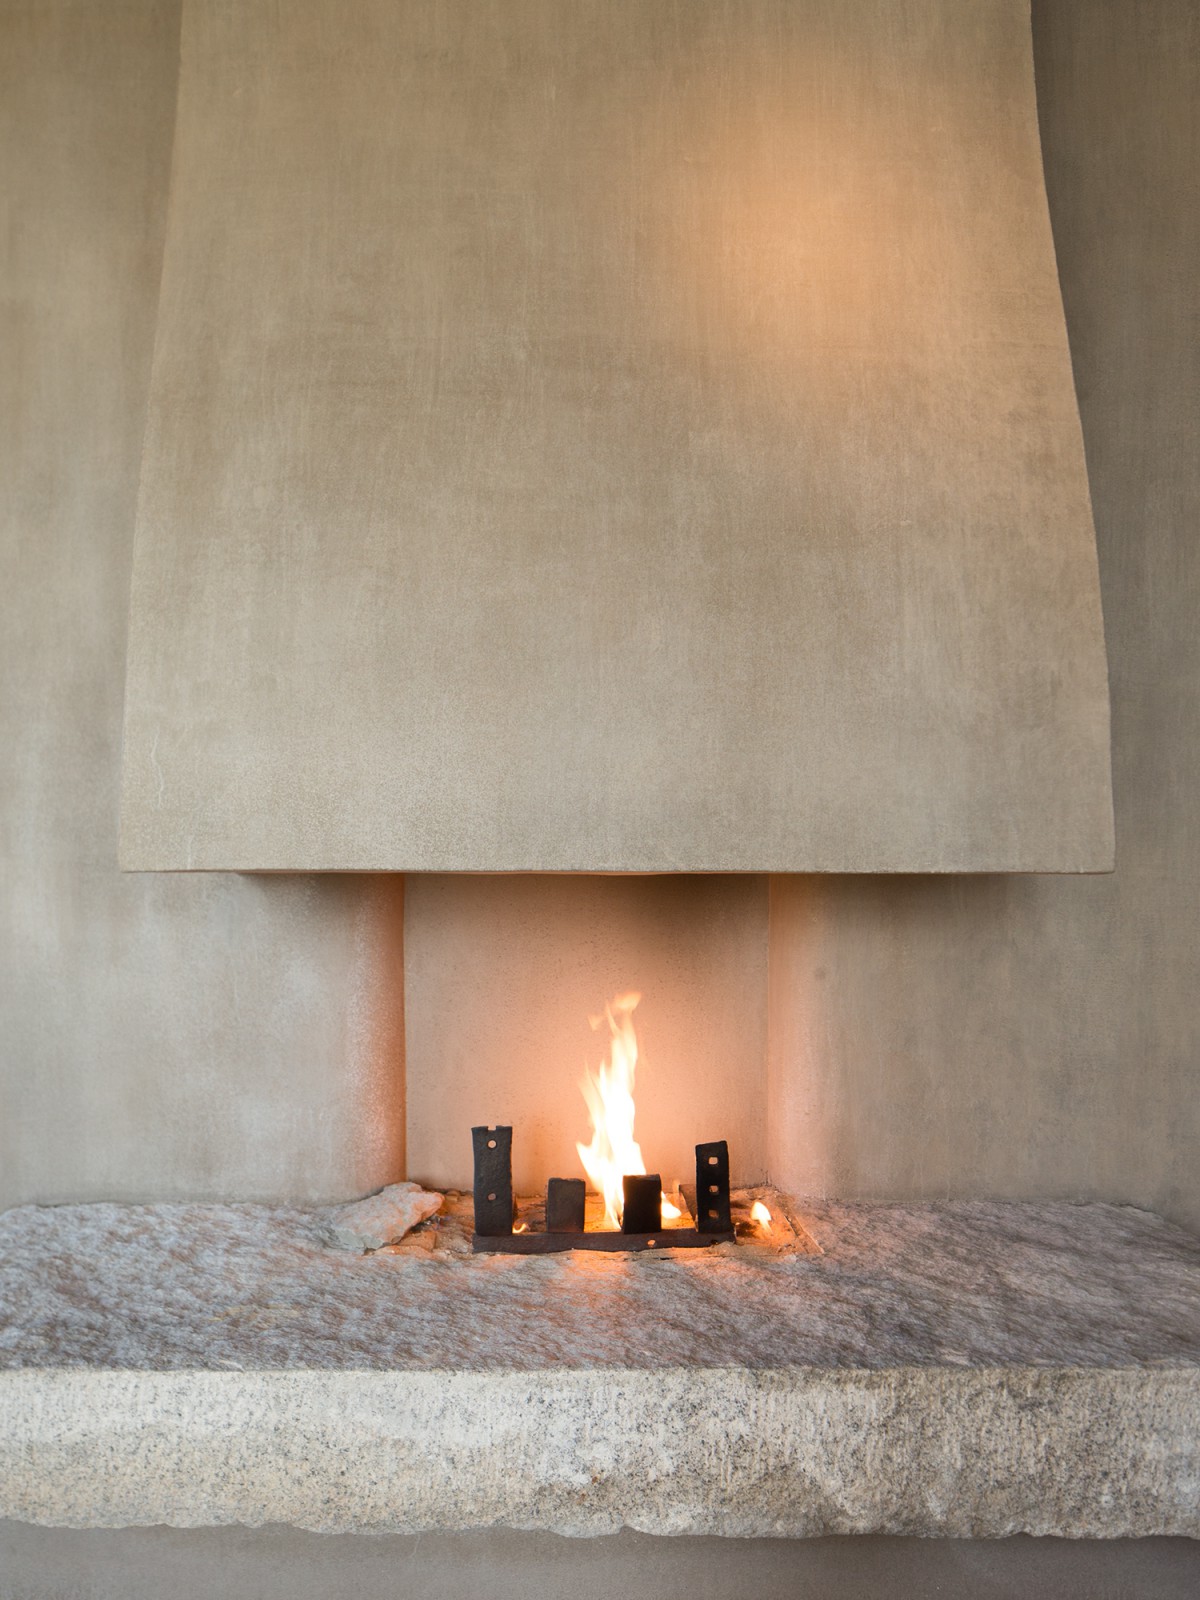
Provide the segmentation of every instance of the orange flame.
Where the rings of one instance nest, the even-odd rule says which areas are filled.
[[[642,997],[636,992],[615,997],[605,1008],[603,1016],[589,1019],[595,1029],[606,1019],[610,1034],[607,1058],[595,1073],[586,1070],[581,1086],[593,1128],[591,1144],[576,1144],[579,1156],[593,1188],[603,1197],[605,1209],[602,1228],[618,1229],[623,1211],[623,1175],[644,1174],[646,1169],[639,1146],[633,1136],[635,1108],[633,1092],[639,1047],[631,1016]]]
[[[750,1210],[751,1220],[765,1232],[771,1227],[772,1217],[768,1207],[761,1200],[754,1200]]]

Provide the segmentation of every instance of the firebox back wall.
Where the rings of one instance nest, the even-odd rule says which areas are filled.
[[[505,1122],[514,1125],[513,1166],[518,1189],[537,1193],[549,1176],[581,1173],[575,1143],[591,1133],[579,1084],[585,1064],[595,1068],[607,1043],[607,1030],[591,1031],[588,1019],[615,995],[637,987],[644,996],[634,1015],[639,1040],[636,1129],[646,1161],[666,1179],[691,1177],[696,1142],[725,1137],[739,1178],[759,1181],[766,1171],[767,878],[759,876],[530,876],[412,875],[406,885],[407,1118],[410,1174],[466,1187],[471,1180],[470,1124]]]
[[[115,837],[126,594],[173,108],[178,16],[174,4],[116,0],[102,8],[51,1],[0,8],[4,185],[11,235],[0,343],[21,358],[0,364],[0,524],[6,575],[0,631],[0,941],[0,1202],[109,1197],[347,1195],[394,1176],[401,1164],[399,897],[386,880],[128,877],[115,869]],[[1200,864],[1194,797],[1200,790],[1200,640],[1196,637],[1198,461],[1188,438],[1200,399],[1196,344],[1189,332],[1200,246],[1195,115],[1200,40],[1190,0],[1039,0],[1036,37],[1047,170],[1095,503],[1112,680],[1119,868],[1110,880],[788,880],[775,885],[771,1003],[771,1103],[798,1156],[782,1175],[860,1193],[1098,1194],[1141,1201],[1200,1224],[1195,1081]],[[493,913],[462,924],[465,955],[497,940]],[[422,924],[409,919],[409,962],[421,960]]]

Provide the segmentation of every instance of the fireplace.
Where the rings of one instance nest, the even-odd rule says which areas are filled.
[[[410,1117],[410,1166],[435,1193],[394,1192],[340,1206],[215,1204],[23,1207],[0,1219],[0,1392],[0,1505],[28,1520],[88,1526],[275,1521],[327,1532],[416,1533],[499,1526],[597,1537],[620,1529],[756,1537],[897,1533],[960,1537],[1194,1535],[1200,1258],[1194,1236],[1130,1206],[1046,1200],[830,1200],[778,1176],[794,1113],[768,1059],[795,1013],[776,1004],[780,954],[767,883],[747,878],[409,878],[409,921],[410,1043],[435,1019],[438,1044],[460,1068],[435,1084],[447,1165]],[[540,1022],[643,946],[644,994],[612,985],[597,1017],[573,1012],[574,1050]],[[693,1014],[704,1046],[675,1053],[661,1018]],[[758,1126],[769,1170],[755,1173],[730,1130]],[[820,1144],[816,1101],[793,1170]],[[706,961],[681,959],[689,949],[723,968],[728,988],[709,991]],[[455,959],[428,935],[441,909]],[[732,983],[731,939],[753,981]],[[619,1185],[623,1214],[605,1216],[604,1190]],[[469,980],[474,961],[509,998]]]
[[[1189,163],[1165,178],[1190,37],[1044,5],[1039,108],[1022,6],[636,3],[364,6],[360,32],[329,8],[183,6],[102,18],[20,15],[12,102],[33,136],[15,206],[16,396],[4,415],[21,529],[16,622],[4,641],[18,805],[4,860],[13,885],[0,1265],[0,1486],[8,1515],[53,1526],[281,1522],[328,1531],[492,1528],[778,1537],[849,1533],[1138,1535],[1195,1532],[1196,1330],[1193,894],[1190,570]],[[638,1130],[650,1225],[625,1234],[580,1187],[589,1014],[639,988]],[[357,1252],[329,1243],[329,1211],[406,1179],[436,1204],[404,1237]],[[512,1131],[509,1224],[474,1214],[472,1128]],[[729,1230],[701,1227],[706,1151],[728,1147]],[[1039,110],[1080,404],[1076,406],[1042,181]],[[1106,665],[1112,663],[1120,870],[1113,863]],[[517,30],[504,48],[479,48],[470,13]]]

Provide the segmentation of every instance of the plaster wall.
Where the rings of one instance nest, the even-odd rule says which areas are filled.
[[[0,374],[0,523],[5,577],[0,630],[0,1201],[175,1197],[342,1198],[398,1176],[403,1166],[401,915],[397,879],[120,875],[116,839],[124,621],[173,111],[178,19],[174,5],[1,2],[0,102],[5,269]],[[1200,380],[1192,305],[1200,226],[1196,192],[1197,20],[1185,0],[1128,8],[1113,0],[1040,0],[1035,39],[1049,182],[1097,520],[1112,680],[1120,863],[1113,879],[776,880],[772,905],[770,1101],[778,1134],[767,1163],[797,1187],[863,1194],[1092,1194],[1152,1202],[1183,1221],[1200,1221],[1196,1078],[1200,850],[1193,798],[1200,788],[1196,420]],[[516,933],[532,950],[539,914],[566,936],[572,918],[553,879],[496,880],[486,915],[452,879],[409,881],[410,1044],[432,1069],[478,1050],[488,1013],[418,982],[426,936],[467,973]],[[596,910],[579,884],[579,922],[570,936],[573,992],[551,1058],[573,1107],[581,1020],[596,1003],[581,960]],[[764,948],[767,911],[735,914],[747,981]],[[426,1080],[414,1099],[414,1127],[430,1127],[437,1101]],[[456,953],[439,924],[455,895],[465,919]],[[649,983],[603,956],[596,971],[620,982]],[[719,918],[720,894],[697,891],[696,912]],[[505,1059],[519,1055],[521,1029],[509,1029]],[[763,1070],[738,1048],[752,1088]]]
[[[1118,866],[1111,878],[776,878],[771,885],[770,998],[771,1175],[806,1192],[859,1196],[1100,1196],[1137,1202],[1200,1226],[1200,680],[1200,447],[1200,332],[1196,314],[1200,250],[1200,12],[1187,0],[1131,6],[1121,0],[1047,0],[1035,7],[1035,44],[1047,181],[1092,487],[1110,667]]]
[[[813,1540],[659,1537],[631,1531],[589,1539],[491,1529],[471,1533],[402,1535],[313,1534],[290,1528],[250,1528],[73,1530],[0,1522],[0,1569],[8,1573],[8,1600],[197,1600],[223,1595],[268,1600],[526,1600],[531,1594],[587,1600],[646,1600],[701,1595],[710,1600],[928,1600],[934,1595],[993,1600],[1194,1600],[1200,1569],[1200,1543],[1183,1539],[1077,1541],[1024,1537],[986,1541],[857,1536]]]
[[[344,1196],[398,1176],[403,1160],[400,880],[135,877],[117,871],[116,844],[125,640],[134,514],[162,248],[178,62],[179,5],[151,0],[0,2],[0,350],[0,606],[0,1203],[87,1197]]]
[[[122,812],[122,863],[135,868],[499,871],[1106,871],[1113,861],[1108,708],[1094,534],[1040,159],[1027,0],[503,0],[184,1],[179,108],[133,567]]]

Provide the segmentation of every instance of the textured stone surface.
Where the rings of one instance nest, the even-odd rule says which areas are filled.
[[[321,1246],[328,1214],[252,1207],[26,1208],[0,1217],[0,1515],[68,1525],[294,1522],[298,1527],[405,1531],[495,1525],[595,1534],[626,1526],[664,1533],[791,1534],[890,1532],[996,1536],[1021,1531],[1089,1536],[1200,1532],[1200,1241],[1143,1212],[1103,1205],[802,1206],[796,1213],[824,1255],[723,1248],[674,1256],[489,1258],[464,1253],[463,1203],[392,1250],[356,1257]]]
[[[325,1221],[325,1236],[331,1244],[343,1249],[374,1250],[398,1242],[416,1226],[433,1216],[442,1206],[443,1196],[410,1181],[387,1186],[376,1193],[330,1211]]]
[[[323,1244],[329,1212],[252,1206],[22,1207],[0,1216],[0,1365],[145,1368],[388,1368],[541,1370],[557,1367],[811,1367],[881,1369],[900,1366],[1123,1367],[1200,1364],[1200,1241],[1143,1211],[1099,1205],[806,1206],[796,1215],[825,1254],[767,1252],[734,1245],[672,1256],[567,1254],[534,1260],[470,1255],[470,1201],[463,1197],[397,1248],[356,1257]]]

